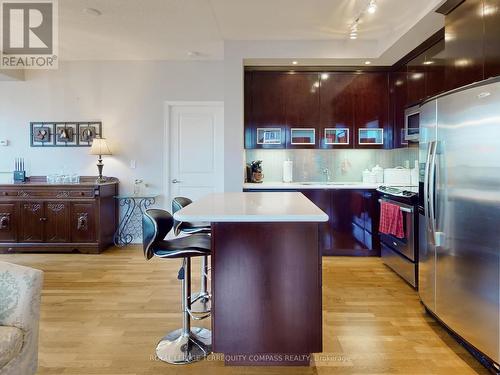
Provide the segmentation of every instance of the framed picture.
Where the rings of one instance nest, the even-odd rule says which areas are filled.
[[[56,146],[77,146],[77,141],[76,137],[77,133],[77,124],[61,124],[56,125],[55,138]]]
[[[30,143],[31,147],[90,147],[94,138],[98,137],[102,137],[102,122],[93,121],[95,122],[30,122]]]
[[[31,123],[31,132],[30,136],[31,140],[31,146],[35,147],[54,146],[54,124],[40,123]]]
[[[93,139],[97,137],[101,137],[101,123],[78,123],[78,144],[81,146],[91,146]]]

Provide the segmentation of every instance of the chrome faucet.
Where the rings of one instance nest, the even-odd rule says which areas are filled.
[[[324,168],[322,171],[322,172],[325,176],[325,182],[330,182],[330,172],[329,168]]]

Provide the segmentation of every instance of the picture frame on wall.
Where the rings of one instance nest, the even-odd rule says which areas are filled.
[[[31,146],[35,147],[39,147],[54,146],[54,123],[31,123],[30,140],[31,138]]]
[[[56,146],[77,146],[77,125],[75,124],[66,123],[64,124],[56,125],[56,129],[55,136]]]
[[[90,147],[94,138],[98,137],[102,137],[102,122],[96,121],[92,122],[30,122],[30,143],[31,147]]]
[[[102,134],[102,127],[101,123],[79,123],[78,126],[78,142],[79,146],[91,146],[93,139],[97,137],[102,137],[101,132]]]

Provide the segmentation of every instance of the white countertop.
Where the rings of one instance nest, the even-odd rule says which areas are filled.
[[[324,222],[328,220],[328,216],[300,192],[230,192],[228,193],[213,193],[203,197],[175,213],[174,218],[180,221],[194,222],[198,221],[217,222]]]
[[[348,182],[332,182],[328,183],[316,182],[294,182],[290,183],[278,182],[264,182],[262,183],[244,183],[243,186],[244,189],[296,189],[300,190],[307,189],[376,189],[380,186],[385,185],[382,183],[376,183]],[[392,183],[391,186],[395,186]]]

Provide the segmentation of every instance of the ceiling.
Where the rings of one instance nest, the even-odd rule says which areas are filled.
[[[371,48],[363,50],[367,57],[378,56],[391,47],[396,41],[440,4],[443,0],[377,0],[378,9],[375,14],[364,14],[359,25],[359,36],[357,40],[348,40],[349,26],[368,4],[369,0],[61,0],[59,4],[59,20],[60,55],[62,60],[218,60],[224,58],[224,45],[226,41],[297,42],[293,47],[299,49],[308,42],[320,43],[341,42],[353,49],[362,44]],[[94,8],[102,13],[98,16],[85,12],[85,8]],[[278,58],[283,56],[273,56],[271,51],[269,58]],[[331,58],[336,56],[333,50]]]

